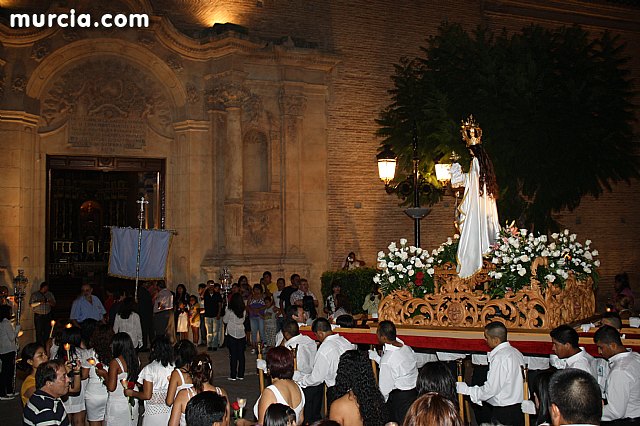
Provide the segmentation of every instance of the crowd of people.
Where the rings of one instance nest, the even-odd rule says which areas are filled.
[[[354,344],[336,331],[336,327],[354,327],[354,320],[339,286],[334,285],[319,314],[319,302],[305,279],[293,273],[288,287],[282,277],[272,284],[270,272],[264,272],[261,282],[251,286],[244,275],[224,294],[220,285],[211,281],[198,285],[198,295],[189,295],[183,284],[171,292],[164,282],[147,282],[139,288],[137,303],[127,292],[114,291],[104,302],[94,295],[91,284],[84,284],[69,313],[69,323],[52,321],[52,309],[57,301],[44,282],[28,301],[34,309],[35,341],[21,348],[20,364],[28,373],[18,393],[13,387],[17,331],[10,322],[14,312],[9,304],[0,304],[0,399],[8,400],[20,395],[24,409],[23,424],[100,425],[229,425],[233,412],[224,387],[214,381],[213,363],[209,353],[226,346],[229,356],[229,381],[244,380],[247,367],[244,352],[264,349],[264,360],[259,358],[256,367],[264,372],[268,386],[261,390],[253,411],[254,421],[238,417],[238,426],[311,424],[383,426],[392,423],[408,425],[462,425],[473,417],[478,424],[524,425],[527,416],[533,424],[640,424],[640,356],[624,347],[621,318],[615,313],[606,314],[593,338],[601,357],[595,358],[578,345],[578,332],[568,325],[558,326],[550,334],[554,354],[530,375],[530,392],[525,392],[522,368],[536,363],[534,357],[526,357],[508,342],[507,328],[500,322],[488,323],[483,333],[491,351],[477,364],[469,384],[455,375],[456,363],[448,361],[453,354],[441,353],[426,362],[398,337],[394,323],[381,320],[377,325],[378,350]],[[379,295],[375,286],[363,302],[363,310],[378,304]],[[148,362],[141,363],[140,352],[149,351]],[[301,333],[301,327],[310,325],[313,334]]]

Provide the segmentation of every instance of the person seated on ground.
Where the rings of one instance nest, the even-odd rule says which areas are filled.
[[[278,403],[272,403],[267,409],[265,415],[264,422],[263,426],[296,426],[296,416],[294,411],[288,406],[284,404]]]
[[[476,404],[487,403],[491,416],[492,421],[517,426],[524,425],[524,417],[521,411],[521,403],[523,399],[523,380],[521,369],[525,364],[523,355],[507,341],[507,330],[505,325],[500,322],[495,321],[486,325],[484,333],[487,344],[491,349],[488,355],[489,369],[485,383],[481,386],[468,387],[466,383],[462,382],[456,383],[458,393],[469,395],[472,402]]]
[[[362,425],[371,426],[383,426],[389,421],[389,417],[382,394],[376,384],[373,374],[372,367],[366,352],[355,350],[348,350],[341,356],[337,372],[335,388],[336,399],[330,406],[329,419],[337,421],[340,425],[358,426]]]
[[[206,391],[200,393],[189,400],[186,406],[185,413],[185,424],[188,426],[229,426],[230,422],[230,417],[228,409],[228,403],[227,398],[211,391]]]
[[[258,420],[258,424],[263,425],[266,411],[269,406],[274,403],[281,403],[293,408],[296,416],[298,426],[304,422],[304,411],[305,399],[304,394],[300,386],[292,379],[294,374],[294,360],[292,352],[288,349],[281,346],[269,349],[266,355],[267,370],[271,380],[272,384],[264,389],[254,407],[254,415]]]
[[[549,383],[550,414],[553,426],[574,424],[591,425],[599,425],[602,412],[602,402],[598,384],[592,375],[582,370],[572,368],[568,368],[554,373]]]
[[[428,392],[417,399],[411,406],[405,417],[403,426],[463,426],[458,410],[452,401],[445,397],[435,392]]]
[[[597,372],[595,358],[579,346],[579,336],[576,330],[568,325],[564,324],[557,327],[550,332],[552,340],[552,347],[553,351],[561,361],[554,364],[557,369],[569,368],[577,368],[592,374],[597,379]]]
[[[213,366],[211,359],[207,353],[201,353],[195,356],[189,368],[192,378],[193,386],[186,387],[179,391],[172,405],[168,425],[173,426],[184,425],[187,407],[190,400],[202,393],[212,392],[228,400],[226,391],[221,388],[214,385],[213,380],[214,375]],[[227,418],[229,418],[230,408],[227,406]]]
[[[29,369],[29,375],[25,378],[21,387],[21,397],[23,406],[26,406],[29,399],[36,389],[35,380],[36,369],[42,364],[47,362],[49,359],[47,355],[46,350],[43,345],[37,342],[27,344],[22,350],[21,355],[21,361],[24,369]]]
[[[456,379],[453,375],[450,368],[443,362],[439,361],[426,363],[419,371],[416,385],[416,389],[419,396],[431,392],[435,392],[450,400],[457,406]]]
[[[534,376],[530,383],[530,388],[531,400],[524,400],[521,405],[523,414],[524,413],[536,416],[535,424],[539,426],[547,426],[551,424],[551,419],[549,409],[550,405],[549,398],[549,383],[551,378],[555,371],[553,370],[547,370],[539,373]]]
[[[610,370],[606,381],[605,396],[607,402],[602,411],[602,421],[608,421],[619,420],[623,419],[628,422],[634,421],[640,423],[640,354],[628,351],[621,341],[619,332],[610,326],[603,326],[594,334],[594,340],[598,348],[598,352],[609,361]]]

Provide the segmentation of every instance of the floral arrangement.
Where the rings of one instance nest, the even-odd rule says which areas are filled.
[[[492,280],[485,291],[493,298],[502,297],[509,291],[516,292],[531,283],[531,266],[537,257],[547,259],[538,265],[535,274],[542,287],[546,288],[549,284],[563,288],[571,273],[579,280],[585,280],[590,277],[597,284],[599,277],[597,269],[600,265],[598,251],[591,248],[591,241],[587,240],[583,243],[577,242],[577,236],[566,229],[560,233],[555,233],[550,236],[530,233],[525,229],[518,229],[511,226],[507,226],[501,229],[498,241],[485,256],[496,268],[488,272]],[[393,241],[388,247],[389,253],[379,252],[377,258],[379,272],[373,279],[375,283],[379,284],[384,295],[400,289],[407,290],[415,297],[421,297],[434,291],[434,267],[448,263],[456,264],[459,236],[455,235],[430,253],[418,247],[408,245],[406,239],[401,239],[398,245]]]
[[[573,273],[578,280],[585,280],[590,276],[596,285],[600,276],[596,270],[600,265],[598,258],[598,251],[590,249],[591,241],[587,239],[583,244],[577,241],[577,236],[566,229],[560,233],[554,233],[550,236],[530,233],[525,229],[519,229],[512,227],[503,227],[500,233],[500,238],[486,256],[496,268],[488,273],[493,279],[489,287],[489,294],[493,297],[501,297],[509,291],[517,291],[530,284],[532,276],[531,269],[532,264],[537,257],[545,258],[546,262],[538,265],[535,273],[543,288],[550,284],[563,288],[570,273]]]

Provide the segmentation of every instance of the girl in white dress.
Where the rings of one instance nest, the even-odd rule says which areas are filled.
[[[81,334],[81,329],[77,327],[71,327],[62,331],[60,341],[60,345],[53,354],[53,359],[62,359],[69,362],[74,366],[81,363],[83,359],[87,358],[87,351],[82,341]],[[67,399],[62,401],[71,424],[77,426],[85,426],[86,413],[84,393],[87,382],[83,380],[79,392],[71,391]]]
[[[166,399],[167,406],[171,406],[173,403],[175,398],[180,390],[192,386],[191,375],[189,369],[192,361],[197,353],[197,348],[190,340],[181,340],[174,346],[175,364],[175,368],[171,374]]]
[[[138,422],[138,403],[136,398],[128,398],[123,392],[130,382],[135,387],[138,376],[140,364],[131,339],[129,335],[123,331],[114,335],[111,346],[112,354],[115,358],[110,362],[108,374],[104,369],[96,369],[98,375],[106,379],[106,383],[109,394],[106,407],[105,418],[105,426],[137,426]]]
[[[201,353],[196,356],[191,364],[190,369],[192,373],[193,386],[182,390],[178,394],[171,409],[171,415],[168,426],[186,426],[185,415],[184,413],[188,402],[195,395],[205,391],[212,391],[227,399],[226,418],[229,418],[230,408],[226,391],[218,387],[213,384],[213,367],[210,357],[205,353]]]
[[[108,396],[108,392],[104,380],[96,373],[97,365],[106,371],[112,358],[110,345],[113,337],[113,333],[109,324],[103,324],[98,326],[90,339],[91,347],[87,354],[87,358],[83,360],[82,367],[82,378],[87,380],[85,392],[85,402],[87,417],[90,426],[102,426],[105,418],[105,413]]]
[[[149,359],[150,363],[142,369],[137,381],[142,383],[142,391],[129,390],[125,390],[125,395],[129,397],[133,396],[145,402],[145,408],[142,425],[145,426],[166,425],[169,419],[170,412],[171,408],[165,404],[169,382],[169,378],[174,368],[173,359],[174,358],[173,349],[169,340],[166,336],[160,336],[155,339],[151,349]]]

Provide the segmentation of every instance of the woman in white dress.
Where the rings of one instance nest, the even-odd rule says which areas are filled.
[[[72,367],[81,364],[82,360],[87,358],[87,351],[82,340],[81,329],[77,327],[73,327],[66,329],[61,333],[60,344],[53,356],[54,359],[61,359],[70,362]],[[85,426],[86,413],[84,393],[86,385],[86,381],[82,381],[79,392],[75,392],[71,390],[67,399],[62,401],[71,424],[75,426]]]
[[[165,404],[169,381],[169,377],[174,369],[173,358],[174,360],[173,348],[169,340],[166,336],[160,336],[154,340],[149,357],[150,363],[143,368],[138,377],[138,382],[142,384],[142,390],[138,391],[129,389],[125,390],[125,395],[129,397],[134,397],[144,401],[145,407],[142,424],[144,426],[164,425],[168,423],[171,408]]]
[[[166,399],[167,406],[172,406],[173,402],[179,391],[192,386],[192,381],[189,369],[192,361],[197,354],[197,348],[190,340],[181,340],[174,346],[175,363],[175,368],[170,376]]]
[[[226,391],[214,385],[213,380],[214,375],[212,362],[207,353],[201,353],[195,357],[190,367],[192,374],[193,386],[182,390],[178,394],[171,409],[171,415],[168,426],[186,426],[185,415],[185,411],[187,404],[192,397],[200,393],[207,391],[215,392],[219,395],[227,398],[226,418],[229,418],[230,408]]]
[[[97,365],[106,370],[112,358],[110,345],[113,337],[113,332],[111,328],[108,324],[102,324],[97,327],[90,340],[91,345],[91,349],[88,350],[87,357],[82,363],[82,378],[87,380],[85,392],[85,402],[87,419],[90,426],[102,426],[105,418],[105,413],[108,396],[108,392],[104,380],[96,373]]]
[[[138,422],[138,404],[137,399],[125,397],[124,389],[130,385],[134,387],[138,377],[140,364],[131,339],[129,335],[123,331],[114,335],[111,346],[112,354],[114,358],[110,363],[108,373],[103,369],[96,369],[97,374],[106,379],[106,385],[109,395],[107,402],[105,416],[105,426],[137,426]]]
[[[141,348],[143,344],[143,338],[140,319],[139,315],[134,311],[135,307],[135,303],[133,298],[129,297],[124,300],[122,305],[119,309],[114,322],[113,329],[114,333],[123,332],[128,333],[131,338],[135,348]]]

